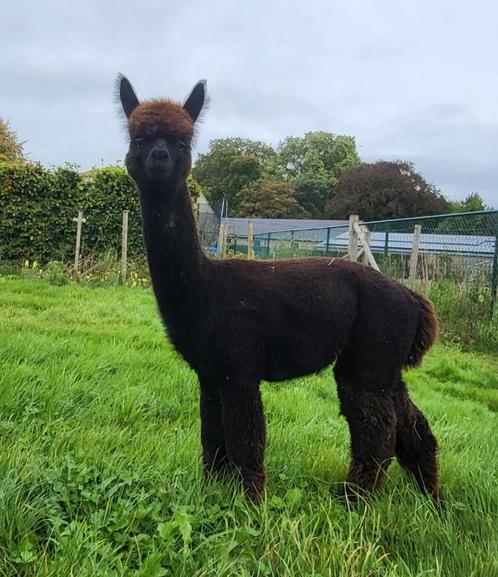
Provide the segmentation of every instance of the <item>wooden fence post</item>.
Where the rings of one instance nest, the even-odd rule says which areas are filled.
[[[418,257],[420,242],[421,229],[421,225],[415,225],[414,230],[413,237],[412,250],[410,258],[409,271],[409,287],[414,288],[415,284],[417,268],[418,261]]]
[[[363,234],[365,239],[365,245],[363,255],[363,264],[368,265],[369,263],[368,248],[370,247],[370,243],[371,233],[366,227],[362,227]]]
[[[384,252],[384,256],[388,257],[389,247],[389,231],[388,229],[385,233]]]
[[[356,262],[358,258],[358,240],[356,232],[354,225],[359,223],[359,215],[350,215],[349,222],[349,242],[348,251],[349,261]]]
[[[74,270],[77,274],[79,268],[80,252],[81,242],[82,228],[82,224],[87,221],[83,217],[83,212],[79,209],[77,218],[73,218],[72,220],[77,222],[76,246],[75,249]]]
[[[219,230],[218,245],[219,254],[220,254],[222,258],[225,258],[226,254],[226,246],[227,234],[226,223],[222,223]]]
[[[254,259],[254,224],[252,219],[248,219],[248,226],[247,249],[247,255],[248,259]]]
[[[327,227],[326,245],[326,250],[325,252],[326,256],[329,256],[330,238],[330,226],[328,229]]]
[[[218,236],[217,249],[217,253],[221,255],[223,248],[222,246],[223,242],[223,236],[224,224],[220,222]]]
[[[353,228],[358,242],[358,239],[361,243],[364,256],[364,261],[376,270],[380,272],[380,270],[371,251],[369,247],[369,243],[365,237],[366,227],[360,227],[358,222],[353,222]]]
[[[223,229],[223,235],[222,254],[222,258],[225,258],[227,253],[227,242],[228,228],[228,224],[224,222]]]
[[[129,211],[124,209],[122,217],[122,232],[121,255],[121,283],[124,284],[126,283],[127,275],[127,254],[128,232],[128,225]]]

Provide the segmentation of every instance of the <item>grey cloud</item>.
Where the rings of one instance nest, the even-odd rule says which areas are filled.
[[[384,127],[384,141],[380,142],[372,135],[368,135],[365,148],[369,151],[368,160],[379,158],[401,158],[413,160],[421,172],[444,192],[464,191],[453,196],[461,198],[466,194],[475,191],[480,192],[491,206],[498,207],[498,164],[496,160],[496,151],[498,147],[498,124],[486,123],[477,118],[469,107],[459,103],[437,103],[410,115],[405,113],[392,118]]]
[[[498,48],[495,24],[498,19],[498,5],[492,0],[470,5],[464,0],[449,0],[394,3],[390,0],[367,3],[357,0],[346,3],[261,0],[242,4],[225,0],[176,2],[160,0],[109,2],[48,0],[30,5],[29,11],[15,0],[5,0],[2,5],[0,116],[10,121],[34,159],[47,164],[78,163],[83,169],[124,158],[126,143],[112,97],[113,81],[119,71],[128,75],[141,98],[167,96],[181,101],[199,78],[207,78],[212,104],[199,131],[197,151],[204,152],[212,138],[239,136],[263,140],[274,145],[289,135],[300,135],[311,129],[355,135],[362,158],[369,161],[381,158],[404,158],[415,161],[418,169],[453,199],[474,191],[483,193],[488,203],[498,206],[497,173],[494,155],[498,145],[497,81],[491,73]]]

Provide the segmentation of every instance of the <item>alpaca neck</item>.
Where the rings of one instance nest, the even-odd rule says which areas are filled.
[[[145,243],[152,282],[160,310],[166,322],[175,319],[175,313],[181,314],[185,306],[191,307],[196,300],[191,298],[200,285],[203,266],[207,260],[202,251],[198,236],[189,193],[184,181],[175,186],[153,183],[140,188],[140,195]]]

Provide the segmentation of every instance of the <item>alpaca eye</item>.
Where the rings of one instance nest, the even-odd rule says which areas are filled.
[[[177,140],[176,143],[176,148],[177,146],[178,150],[183,151],[187,148],[187,145],[185,141],[183,140]]]
[[[138,148],[140,148],[144,141],[144,139],[142,138],[135,138],[133,141],[134,145]]]

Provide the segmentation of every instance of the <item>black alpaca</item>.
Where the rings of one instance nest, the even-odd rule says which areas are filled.
[[[127,118],[130,142],[125,165],[139,188],[145,241],[151,277],[158,307],[173,344],[199,376],[201,400],[200,404],[203,459],[206,471],[223,472],[227,465],[236,465],[250,498],[259,499],[264,489],[265,422],[259,388],[260,380],[277,381],[311,374],[335,362],[334,372],[338,387],[341,411],[350,426],[352,458],[347,486],[367,493],[378,487],[393,456],[412,474],[421,490],[438,499],[437,443],[425,418],[410,399],[402,375],[402,368],[418,365],[437,336],[437,322],[431,305],[426,299],[365,266],[337,259],[317,258],[263,262],[240,260],[210,260],[204,255],[198,239],[186,179],[191,167],[191,144],[196,121],[205,103],[205,84],[198,82],[183,106],[168,100],[139,101],[126,77],[118,77],[119,96]]]

